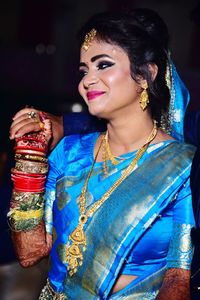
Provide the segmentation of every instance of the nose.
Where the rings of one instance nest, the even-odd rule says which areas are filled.
[[[92,72],[89,72],[84,76],[83,81],[83,85],[85,89],[87,89],[91,86],[97,83],[98,81],[98,79],[96,75]]]

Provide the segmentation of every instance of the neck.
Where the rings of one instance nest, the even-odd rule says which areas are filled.
[[[108,139],[110,147],[112,151],[113,155],[120,155],[126,153],[131,152],[138,149],[143,146],[152,130],[153,126],[153,122],[148,114],[144,114],[144,115],[135,117],[131,116],[130,118],[126,118],[109,121],[107,126],[108,132]]]

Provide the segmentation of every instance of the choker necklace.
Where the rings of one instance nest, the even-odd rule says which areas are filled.
[[[66,255],[66,261],[68,265],[67,268],[71,277],[77,272],[77,268],[82,265],[83,259],[83,253],[86,249],[87,244],[86,237],[84,231],[84,225],[102,205],[110,196],[119,185],[131,174],[135,167],[137,163],[140,159],[150,144],[156,136],[157,132],[156,122],[154,120],[154,126],[147,140],[143,146],[138,150],[135,157],[131,162],[128,167],[126,167],[123,173],[102,197],[98,200],[86,211],[86,194],[87,190],[88,182],[90,178],[96,161],[100,150],[105,138],[105,132],[102,136],[101,140],[100,145],[96,154],[90,170],[88,174],[80,194],[79,201],[79,205],[80,215],[78,224],[76,228],[72,232],[69,236],[69,240],[67,244]]]
[[[133,155],[133,154],[127,157],[114,156],[111,151],[108,139],[108,131],[106,131],[103,142],[103,171],[105,176],[108,176],[108,172],[107,161],[110,160],[112,164],[113,165],[115,166],[120,163],[120,161],[128,159],[132,157]],[[151,135],[154,135],[154,131],[157,130],[156,122],[157,121],[153,120],[153,129],[145,144],[149,142],[149,139],[151,139]]]

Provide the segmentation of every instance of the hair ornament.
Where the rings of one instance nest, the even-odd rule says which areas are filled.
[[[85,35],[84,41],[82,47],[85,51],[87,51],[91,44],[91,43],[95,37],[97,33],[96,29],[93,28],[90,32]]]

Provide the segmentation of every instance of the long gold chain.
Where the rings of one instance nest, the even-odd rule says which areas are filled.
[[[91,208],[86,211],[86,195],[89,178],[90,178],[99,152],[106,134],[102,134],[102,139],[98,150],[90,170],[83,186],[79,199],[79,204],[80,214],[78,226],[74,230],[69,237],[69,241],[67,245],[66,254],[66,260],[68,264],[69,275],[71,276],[77,272],[77,267],[82,265],[83,257],[83,253],[86,249],[87,244],[85,235],[84,230],[84,225],[87,221],[88,217],[92,217],[93,215],[98,209],[110,196],[119,185],[131,174],[135,167],[137,163],[140,159],[153,139],[156,137],[157,131],[156,123],[154,120],[154,126],[147,140],[143,146],[138,150],[135,157],[120,177],[102,197],[91,206]]]

